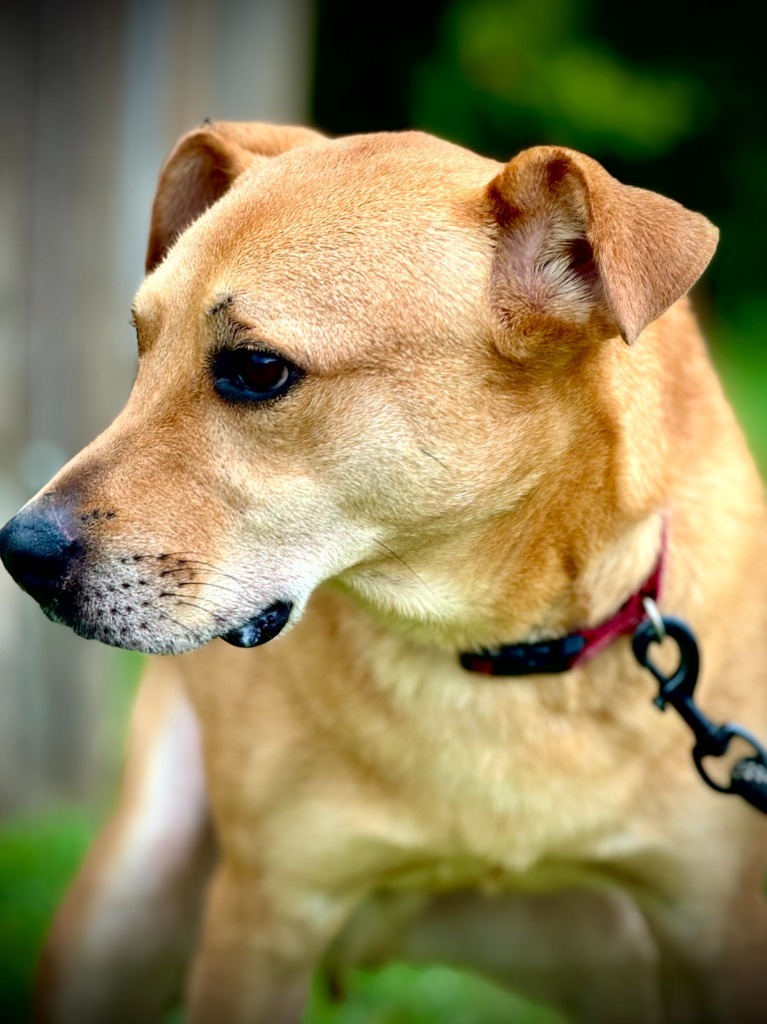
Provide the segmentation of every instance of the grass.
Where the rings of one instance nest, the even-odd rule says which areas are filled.
[[[481,980],[444,967],[415,968],[402,965],[394,965],[378,972],[357,972],[352,976],[348,999],[343,1006],[331,1007],[316,994],[304,1024],[562,1024],[562,1018],[552,1012],[515,997]]]
[[[53,911],[95,833],[96,818],[81,810],[54,810],[39,816],[7,820],[0,829],[0,1018],[7,1023],[27,1020],[28,997],[37,955]]]

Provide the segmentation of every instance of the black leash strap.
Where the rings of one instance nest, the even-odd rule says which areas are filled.
[[[763,813],[767,813],[767,751],[752,735],[738,725],[730,724],[716,725],[702,711],[692,699],[700,668],[700,654],[694,634],[686,623],[674,617],[661,617],[654,602],[646,602],[648,617],[641,623],[633,635],[632,646],[637,661],[653,675],[659,683],[660,691],[654,703],[663,711],[669,704],[678,712],[693,732],[696,741],[692,751],[694,763],[703,780],[713,789],[721,793],[736,794]],[[705,766],[705,759],[722,757],[726,754],[733,738],[739,738],[753,747],[753,754],[742,758],[733,766],[729,786],[722,786],[709,775]],[[670,676],[664,675],[651,660],[648,653],[651,645],[662,641],[668,635],[678,646],[680,660],[676,671]]]

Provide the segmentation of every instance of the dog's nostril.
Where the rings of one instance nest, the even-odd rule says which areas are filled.
[[[10,574],[21,587],[41,602],[49,601],[54,597],[63,577],[71,570],[73,561],[82,554],[83,547],[74,530],[74,518],[68,511],[59,507],[37,507],[37,503],[22,510],[0,530],[0,558]]]

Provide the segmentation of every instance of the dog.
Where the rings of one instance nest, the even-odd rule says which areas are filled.
[[[157,1020],[184,974],[188,1017],[193,1024],[297,1024],[317,963],[342,976],[348,966],[394,957],[464,964],[589,1022],[762,1021],[767,994],[767,819],[743,801],[705,788],[690,759],[691,735],[681,718],[653,707],[658,685],[633,657],[627,630],[608,628],[650,587],[661,609],[690,623],[704,652],[699,702],[710,716],[767,736],[767,518],[762,482],[716,376],[686,296],[713,256],[718,234],[706,218],[656,194],[621,184],[591,158],[561,147],[532,147],[503,165],[417,131],[329,140],[310,129],[208,122],[182,138],[163,167],[152,212],[146,278],[132,307],[141,360],[125,411],[5,526],[0,536],[2,561],[49,617],[104,643],[172,657],[151,659],[133,717],[125,778],[118,806],[63,903],[44,951],[37,994],[39,1019],[60,1022]],[[591,630],[600,642],[555,669],[491,676],[499,650],[552,648]]]

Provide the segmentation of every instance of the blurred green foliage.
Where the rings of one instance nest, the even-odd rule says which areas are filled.
[[[38,953],[56,907],[108,812],[119,773],[129,714],[145,661],[144,656],[135,652],[114,650],[111,659],[111,676],[107,690],[108,699],[104,719],[100,724],[100,741],[114,753],[110,777],[102,780],[100,808],[58,807],[35,814],[6,818],[0,827],[0,1021],[24,1023],[29,1017],[29,994]]]
[[[55,908],[95,833],[96,815],[82,810],[60,809],[40,815],[6,820],[0,829],[0,1018],[7,1023],[28,1020],[28,999],[37,953]]]
[[[569,145],[589,152],[612,153],[632,161],[664,154],[698,130],[712,108],[705,83],[671,68],[652,71],[627,61],[610,47],[608,42],[589,31],[586,0],[460,0],[449,7],[440,28],[438,48],[415,72],[413,102],[413,121],[480,151],[510,156],[516,146],[545,142]]]
[[[479,979],[444,967],[417,968],[400,965],[393,965],[377,972],[353,972],[344,1004],[331,1004],[322,994],[319,984],[304,1024],[563,1024],[563,1018],[552,1011],[535,1006]]]
[[[728,317],[719,321],[713,339],[713,355],[719,369],[726,392],[737,412],[762,470],[763,478],[767,475],[767,344],[763,341],[767,322],[767,299],[748,300],[744,298]]]

